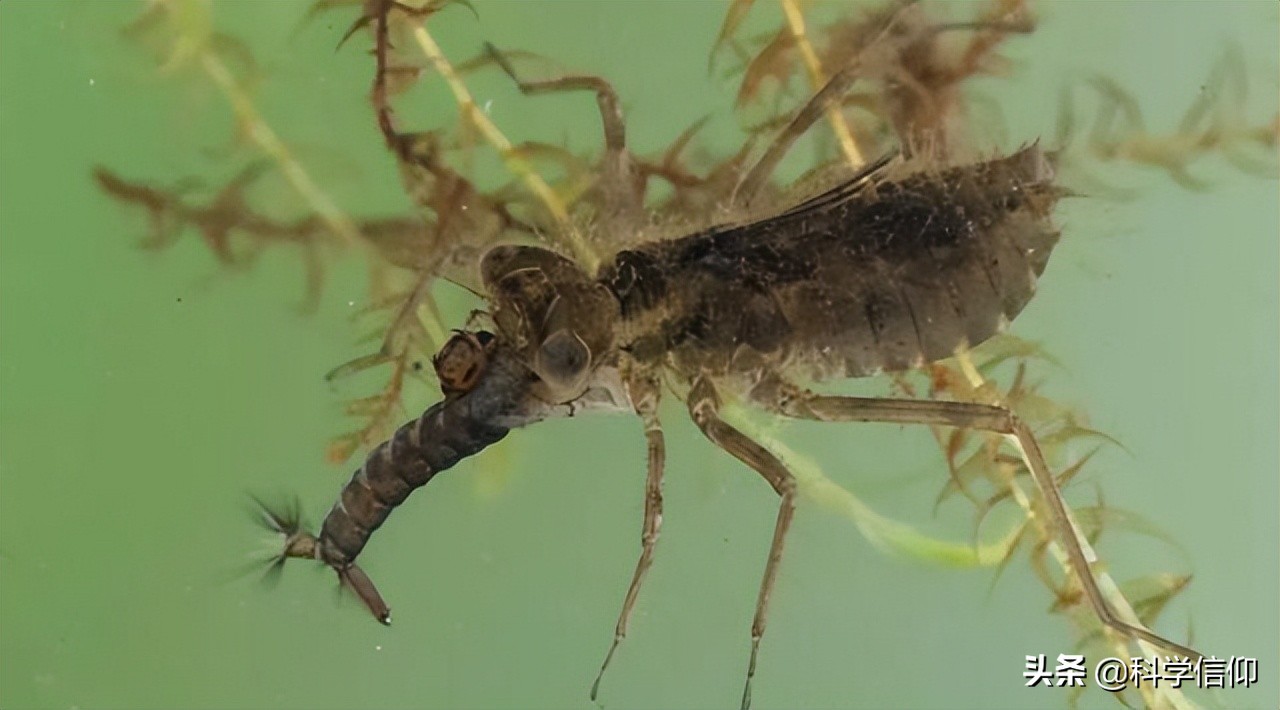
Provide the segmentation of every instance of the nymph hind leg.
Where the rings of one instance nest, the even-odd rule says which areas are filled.
[[[751,392],[752,399],[770,411],[787,417],[830,422],[883,422],[887,423],[939,425],[993,432],[1009,438],[1021,451],[1035,484],[1046,503],[1051,524],[1066,554],[1072,572],[1079,582],[1093,610],[1103,624],[1125,635],[1190,658],[1202,657],[1200,653],[1162,637],[1143,627],[1120,618],[1107,601],[1099,587],[1080,541],[1079,533],[1071,522],[1066,504],[1031,429],[1011,410],[1002,406],[963,402],[884,398],[870,398],[821,395],[772,377],[768,377]]]
[[[741,704],[743,710],[749,707],[751,699],[751,683],[755,673],[760,643],[766,626],[768,605],[781,561],[786,536],[794,514],[797,485],[793,475],[775,455],[720,418],[718,397],[712,384],[705,378],[697,377],[686,400],[692,418],[703,434],[715,444],[759,473],[781,498],[772,542],[758,596],[751,634],[751,652]]]
[[[655,546],[659,537],[662,518],[662,485],[665,457],[665,443],[657,411],[660,398],[660,384],[654,377],[629,378],[627,385],[628,392],[636,412],[641,417],[647,442],[647,454],[648,466],[646,480],[644,515],[641,541],[642,549],[615,628],[614,638],[591,689],[590,698],[596,700],[602,678],[618,646],[626,635],[628,623],[641,586],[652,563]]]

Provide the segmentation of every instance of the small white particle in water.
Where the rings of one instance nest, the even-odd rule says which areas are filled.
[[[380,651],[382,650],[382,646],[380,645],[376,645],[375,648],[375,650]]]
[[[91,86],[95,85],[95,79],[91,78],[89,80],[89,85]]]
[[[483,107],[483,111],[487,116],[490,112],[493,101],[491,99],[486,101]]]
[[[352,300],[353,301],[348,301],[348,305],[349,307],[353,307],[355,304],[356,303]]]

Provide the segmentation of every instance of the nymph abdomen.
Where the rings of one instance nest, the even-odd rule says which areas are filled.
[[[905,369],[950,356],[957,347],[977,345],[1001,330],[1028,303],[1058,236],[1049,216],[1059,195],[1049,161],[1034,145],[1005,158],[926,172],[889,165],[775,218],[645,245],[618,255],[600,273],[621,303],[620,345],[641,358],[669,358],[682,369],[731,375],[766,364],[804,366],[814,378],[853,377]]]

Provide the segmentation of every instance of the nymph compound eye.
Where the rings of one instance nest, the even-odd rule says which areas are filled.
[[[534,369],[546,384],[557,391],[575,396],[579,394],[589,370],[591,362],[590,350],[578,335],[567,329],[561,329],[547,338],[534,354]]]
[[[496,340],[492,334],[484,331],[469,332],[465,331],[457,331],[432,359],[443,394],[447,396],[464,393],[473,388],[486,368],[489,356],[495,346]]]

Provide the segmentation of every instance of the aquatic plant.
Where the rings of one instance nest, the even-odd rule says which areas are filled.
[[[125,33],[155,50],[163,74],[199,74],[219,88],[234,111],[238,136],[257,153],[208,196],[193,195],[188,181],[166,187],[101,167],[94,174],[106,194],[145,211],[150,227],[144,246],[164,249],[189,230],[199,234],[220,264],[243,267],[269,249],[297,249],[307,275],[306,304],[316,304],[329,252],[356,253],[370,272],[369,297],[360,318],[377,325],[366,337],[371,352],[332,369],[331,381],[368,371],[386,374],[377,392],[346,403],[355,428],[334,438],[327,453],[337,463],[379,443],[422,402],[405,390],[412,380],[431,381],[433,369],[422,365],[446,343],[446,319],[436,301],[440,282],[480,292],[479,259],[491,246],[504,243],[542,244],[592,269],[603,257],[629,245],[766,213],[897,145],[915,161],[948,165],[982,155],[986,128],[967,90],[973,78],[1011,71],[999,50],[1035,31],[1035,16],[1022,0],[993,0],[958,18],[938,8],[898,2],[845,12],[824,7],[809,15],[793,0],[780,1],[776,27],[750,0],[730,2],[709,57],[714,69],[727,72],[737,84],[735,107],[742,119],[740,148],[720,153],[700,145],[702,122],[691,125],[655,154],[637,155],[628,145],[623,100],[603,78],[547,69],[548,60],[513,48],[479,47],[463,62],[446,58],[430,29],[436,13],[469,11],[465,2],[318,1],[305,13],[308,23],[335,16],[348,23],[338,45],[347,53],[363,42],[371,47],[367,100],[378,140],[347,146],[350,150],[381,150],[391,157],[416,214],[359,218],[340,208],[289,146],[287,126],[270,126],[254,107],[262,76],[248,47],[216,30],[216,5],[187,0],[151,2]],[[1123,636],[1101,632],[1068,565],[1042,500],[1025,492],[1027,465],[996,436],[935,427],[934,434],[949,472],[936,503],[962,497],[975,507],[972,542],[941,541],[876,513],[814,464],[787,449],[768,425],[732,410],[729,418],[785,459],[798,476],[802,495],[851,519],[870,540],[888,549],[948,564],[1005,568],[1021,550],[1086,643],[1103,645],[1123,659],[1136,653]],[[1096,95],[1098,103],[1082,145],[1074,96],[1064,99],[1057,143],[1060,164],[1070,169],[1115,160],[1155,166],[1186,187],[1201,187],[1187,167],[1205,154],[1224,154],[1246,170],[1271,174],[1277,130],[1275,119],[1255,126],[1245,122],[1242,62],[1231,53],[1211,75],[1210,86],[1172,131],[1153,134],[1125,90],[1106,78],[1090,77],[1069,90]],[[1006,336],[895,382],[905,395],[1007,405],[1021,414],[1036,433],[1061,487],[1075,479],[1096,449],[1110,441],[1079,412],[1043,396],[1035,376],[1052,358],[1034,344]],[[482,71],[505,72],[525,94],[579,90],[595,94],[605,140],[600,148],[578,151],[547,141],[512,141],[490,117],[468,87],[468,77]],[[1149,627],[1190,576],[1162,572],[1119,584],[1104,570],[1094,569],[1108,600],[1122,619]],[[1089,555],[1104,529],[1158,530],[1138,516],[1102,503],[1075,507],[1075,521]],[[267,172],[282,176],[310,208],[306,214],[281,217],[253,205],[253,186]],[[404,108],[429,90],[427,77],[441,79],[456,101],[456,114],[408,120]],[[1143,687],[1143,703],[1179,706],[1186,700],[1174,689]],[[510,179],[494,186],[475,165],[495,155]],[[1018,512],[1016,523],[993,533],[982,524],[1006,507]],[[797,142],[812,150],[803,160]]]

